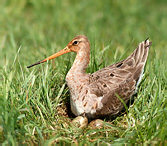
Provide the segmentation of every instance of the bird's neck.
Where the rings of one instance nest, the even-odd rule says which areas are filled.
[[[77,53],[75,60],[70,70],[70,72],[75,74],[80,73],[84,74],[86,70],[86,69],[88,66],[90,59],[90,52],[88,51],[81,51]]]
[[[88,66],[90,58],[90,51],[81,51],[77,53],[75,60],[73,64],[66,77],[66,79],[68,86],[72,86],[70,84],[74,83],[72,82],[78,82],[78,84],[81,80],[81,82],[83,81],[87,82],[85,81],[88,80],[88,75],[85,73],[86,69]]]

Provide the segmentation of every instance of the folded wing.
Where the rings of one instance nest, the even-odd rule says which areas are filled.
[[[101,101],[103,105],[104,106],[100,109],[97,108],[96,116],[100,117],[98,116],[114,115],[121,111],[124,107],[118,96],[126,103],[127,103],[130,98],[134,93],[137,87],[138,83],[141,79],[143,70],[148,56],[149,48],[150,48],[152,43],[147,39],[146,40],[139,44],[137,48],[130,56],[123,60],[119,62],[102,69],[92,74],[90,78],[90,83],[89,85],[91,94],[96,94],[97,98],[102,97]]]

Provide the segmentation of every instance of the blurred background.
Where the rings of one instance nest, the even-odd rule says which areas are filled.
[[[17,53],[18,54],[19,62],[25,67],[54,53],[59,50],[65,47],[69,41],[79,34],[83,34],[87,36],[90,41],[92,49],[97,48],[102,49],[110,44],[110,49],[107,54],[109,58],[119,47],[118,55],[125,53],[125,50],[128,49],[127,55],[134,50],[138,43],[145,40],[148,36],[153,43],[153,46],[150,53],[152,57],[156,54],[159,59],[166,60],[167,48],[167,42],[166,44],[167,36],[167,4],[166,0],[147,0],[143,1],[131,0],[128,1],[108,0],[103,1],[99,0],[91,0],[93,1],[85,0],[84,1],[70,0],[66,1],[56,0],[2,0],[0,2],[0,56],[1,60],[0,65],[8,64],[9,65],[14,63],[14,59]],[[112,60],[108,62],[112,64]]]
[[[51,138],[55,143],[53,135],[65,141],[68,139],[76,143],[76,139],[83,144],[90,140],[87,136],[90,131],[79,132],[67,130],[62,124],[67,120],[63,120],[62,115],[58,116],[60,109],[63,109],[67,115],[70,111],[63,107],[59,109],[59,105],[69,103],[69,92],[64,80],[67,73],[75,58],[76,53],[69,53],[50,61],[42,66],[27,69],[27,66],[32,64],[64,48],[76,35],[83,34],[87,36],[90,42],[91,50],[91,60],[87,72],[93,72],[99,69],[121,60],[130,55],[136,48],[138,44],[148,38],[152,41],[152,46],[150,50],[144,78],[138,93],[136,102],[129,110],[129,114],[117,118],[114,124],[117,132],[110,130],[109,135],[104,129],[103,133],[104,137],[101,138],[101,131],[98,133],[100,137],[92,136],[92,141],[94,140],[99,142],[99,138],[105,141],[107,145],[114,140],[117,143],[133,142],[131,143],[146,142],[152,142],[166,138],[166,101],[167,89],[166,91],[167,72],[165,67],[167,61],[166,57],[167,53],[167,0],[85,0],[81,1],[73,0],[0,0],[0,144],[3,140],[5,144],[14,145],[16,141],[21,141],[29,144],[32,140],[37,146],[38,142],[43,144],[44,140]]]

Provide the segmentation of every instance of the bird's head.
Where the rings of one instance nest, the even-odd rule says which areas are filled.
[[[46,58],[31,65],[26,68],[30,68],[31,67],[47,61],[48,60],[50,60],[62,55],[70,52],[74,52],[78,53],[80,51],[90,51],[90,49],[89,42],[87,37],[83,35],[77,35],[74,39],[70,41],[66,47],[60,51]]]

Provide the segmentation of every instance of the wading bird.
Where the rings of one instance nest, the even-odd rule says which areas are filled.
[[[90,60],[90,45],[87,37],[83,35],[78,35],[71,41],[69,43],[64,49],[54,54],[49,57],[27,67],[29,68],[36,65],[47,61],[69,52],[76,52],[77,54],[74,62],[66,77],[66,81],[70,91],[70,101],[72,113],[76,116],[82,116],[86,117],[90,119],[116,115],[124,108],[123,102],[119,99],[121,98],[126,104],[130,98],[135,92],[140,81],[143,75],[143,71],[148,55],[149,49],[151,46],[152,42],[149,42],[149,38],[139,44],[138,46],[130,56],[123,60],[119,62],[99,70],[91,74],[84,73],[85,72]]]

